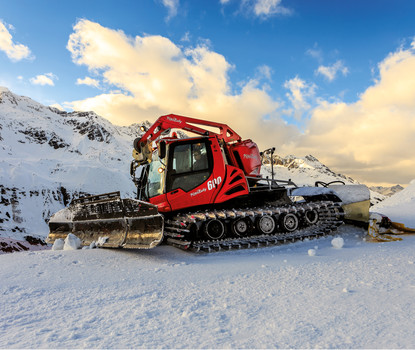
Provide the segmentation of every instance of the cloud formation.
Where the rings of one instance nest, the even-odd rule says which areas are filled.
[[[413,178],[415,139],[415,39],[409,48],[392,53],[379,64],[379,77],[354,103],[347,103],[329,98],[325,100],[316,95],[317,86],[298,77],[289,80],[283,85],[287,90],[288,103],[284,105],[279,98],[269,94],[272,71],[266,66],[257,67],[257,76],[239,84],[237,93],[230,81],[228,74],[234,67],[220,54],[212,50],[206,45],[187,47],[178,46],[167,38],[155,35],[130,37],[121,31],[104,27],[97,23],[81,19],[75,26],[67,45],[75,63],[86,67],[97,74],[110,92],[65,104],[77,110],[93,110],[116,124],[127,125],[147,119],[153,121],[160,115],[173,113],[227,123],[245,138],[251,138],[258,143],[261,149],[276,146],[280,155],[294,154],[300,156],[312,154],[334,169],[363,181],[386,183],[407,183]],[[303,127],[304,132],[283,120],[291,103],[291,113]]]
[[[256,0],[253,5],[253,10],[256,16],[260,17],[264,17],[266,18],[277,14],[286,15],[290,14],[291,10],[281,5],[281,0]]]
[[[339,73],[340,73],[344,76],[345,76],[349,73],[349,69],[345,66],[343,61],[341,60],[337,60],[333,65],[329,66],[320,65],[316,71],[316,74],[319,74],[324,76],[330,82],[334,80],[338,74]]]
[[[46,74],[38,75],[30,79],[30,82],[34,85],[39,85],[46,86],[44,85],[54,86],[54,80],[58,80],[57,76],[52,73],[44,73]]]
[[[168,15],[166,19],[167,21],[176,16],[178,11],[179,4],[179,0],[162,0],[163,5],[168,9]]]
[[[13,40],[13,38],[5,24],[0,20],[0,51],[4,51],[9,59],[13,61],[19,61],[23,59],[27,59],[31,57],[31,53],[30,49],[26,46],[22,44],[16,43]],[[9,25],[8,27],[13,30],[13,27]]]
[[[265,20],[272,17],[276,15],[288,15],[292,14],[292,10],[282,5],[282,0],[238,0],[235,2],[239,2],[239,12],[243,14],[260,18]],[[221,5],[226,5],[230,4],[233,0],[220,0]]]
[[[414,178],[415,160],[414,154],[415,144],[415,74],[415,39],[410,48],[402,49],[390,54],[378,65],[379,77],[367,90],[363,92],[357,101],[352,103],[321,101],[319,105],[311,111],[311,118],[306,128],[306,132],[290,145],[284,145],[285,150],[314,154],[326,163],[342,172],[368,182],[391,183],[407,183]]]
[[[312,83],[308,83],[297,76],[296,77],[285,82],[284,86],[288,91],[286,95],[291,102],[293,107],[293,114],[296,119],[300,119],[305,111],[311,108],[311,104],[307,101],[315,96],[316,85]]]
[[[213,51],[206,45],[183,48],[176,45],[168,39],[159,35],[128,37],[122,31],[106,28],[97,23],[82,19],[74,26],[74,31],[70,36],[67,47],[75,64],[85,65],[91,70],[102,75],[104,82],[117,91],[99,95],[80,101],[74,101],[65,105],[78,110],[92,110],[106,117],[116,124],[126,125],[146,119],[153,121],[160,115],[174,113],[229,123],[245,138],[261,139],[265,146],[272,146],[277,139],[283,142],[288,140],[295,131],[294,127],[286,127],[278,112],[280,104],[267,94],[267,86],[261,85],[259,79],[251,79],[241,85],[239,93],[233,93],[230,84],[228,74],[232,66],[223,56]],[[271,73],[263,66],[258,70],[266,75]],[[272,133],[262,132],[268,127],[276,131]]]
[[[88,77],[83,78],[85,79],[78,78],[76,82],[77,85],[85,85],[94,87],[99,88],[99,81],[95,79]]]

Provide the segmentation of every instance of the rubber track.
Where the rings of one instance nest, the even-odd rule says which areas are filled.
[[[224,250],[244,249],[262,247],[287,243],[328,235],[337,230],[338,227],[343,224],[342,218],[342,212],[339,205],[332,202],[311,202],[309,203],[293,204],[289,206],[281,207],[251,208],[247,209],[219,210],[183,214],[166,221],[165,226],[165,231],[169,237],[167,241],[168,244],[184,250],[195,252],[213,252]],[[319,221],[315,224],[302,228],[290,233],[284,233],[278,232],[268,235],[253,235],[241,238],[228,238],[219,240],[203,241],[188,241],[178,237],[190,231],[186,228],[192,223],[214,219],[236,219],[250,216],[256,218],[265,215],[279,215],[285,213],[301,213],[308,209],[316,209],[319,215]]]

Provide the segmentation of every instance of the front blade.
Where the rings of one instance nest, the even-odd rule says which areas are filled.
[[[351,221],[355,223],[363,223],[368,224],[369,220],[370,196],[370,192],[366,185],[333,185],[329,187],[334,190],[334,191],[341,201],[341,205],[344,211],[344,215],[345,219]]]
[[[121,199],[119,192],[81,198],[72,202],[70,206],[58,212],[51,217],[49,224],[50,232],[47,241],[52,244],[58,238],[65,239],[69,233],[72,233],[82,240],[82,245],[86,246],[94,242],[103,247],[116,248],[121,247],[130,248],[147,249],[152,248],[160,244],[163,238],[163,232],[164,222],[163,218],[157,211],[157,207],[149,203],[133,199]]]

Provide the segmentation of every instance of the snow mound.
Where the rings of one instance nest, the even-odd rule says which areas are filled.
[[[402,223],[409,228],[415,228],[415,179],[410,182],[410,183],[406,188],[381,202],[371,208],[371,211],[381,213],[387,216],[394,222]]]
[[[308,251],[308,255],[311,256],[315,256],[316,254],[316,250],[314,249],[309,249]]]
[[[66,238],[64,242],[64,246],[63,249],[66,250],[75,250],[80,249],[82,244],[80,239],[76,236],[75,235],[70,233]]]
[[[338,237],[334,238],[331,242],[332,246],[337,249],[341,249],[344,245],[344,239],[340,237]]]
[[[62,239],[56,239],[52,247],[52,250],[62,250],[64,249],[65,241]]]

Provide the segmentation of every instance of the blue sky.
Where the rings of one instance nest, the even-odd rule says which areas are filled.
[[[28,96],[46,105],[57,105],[67,109],[92,109],[116,124],[129,124],[145,119],[154,120],[161,114],[174,113],[227,122],[244,137],[254,139],[263,148],[276,145],[282,155],[292,153],[300,156],[311,153],[328,165],[368,183],[408,183],[413,177],[414,160],[407,147],[414,149],[414,106],[409,103],[415,96],[412,60],[415,55],[415,1],[353,0],[346,1],[328,0],[174,0],[112,1],[0,0],[0,84],[19,94]],[[397,80],[387,84],[393,73]]]

